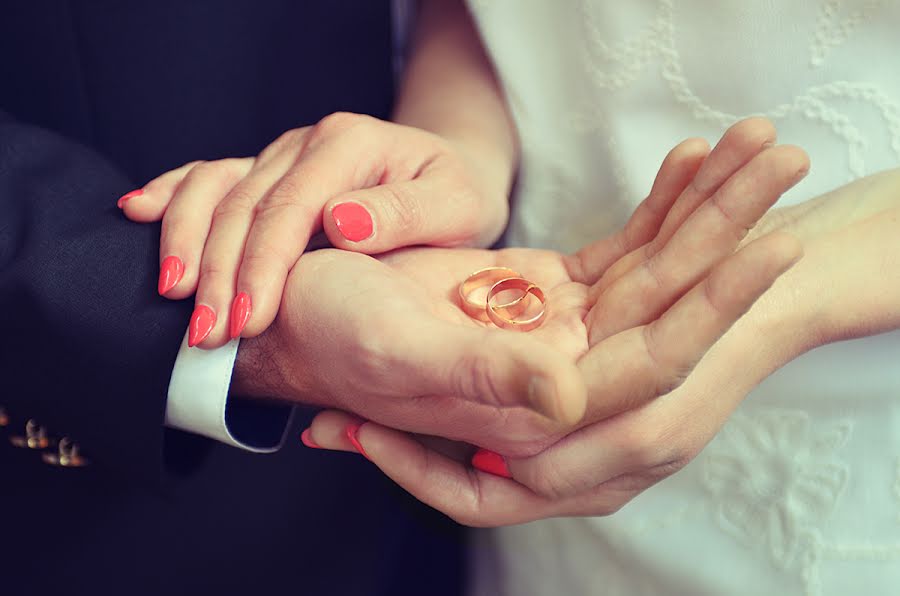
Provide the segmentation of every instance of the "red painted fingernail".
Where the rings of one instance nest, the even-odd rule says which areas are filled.
[[[370,214],[362,205],[352,202],[347,202],[335,206],[332,210],[332,216],[338,229],[343,236],[350,241],[357,242],[367,239],[373,234],[373,222]]]
[[[168,256],[163,261],[161,266],[158,284],[158,294],[163,295],[173,288],[182,279],[184,272],[184,265],[181,259],[175,256]]]
[[[210,333],[214,327],[217,319],[215,311],[207,306],[201,305],[196,307],[191,317],[189,328],[189,336],[188,343],[189,347],[193,347],[204,340]]]
[[[364,423],[356,423],[348,426],[345,430],[346,435],[351,443],[358,452],[368,459],[371,459],[362,446],[358,438],[358,434],[361,427]]]
[[[472,458],[471,462],[474,468],[491,474],[511,479],[511,475],[503,457],[496,453],[485,449],[479,449]]]
[[[232,304],[230,316],[230,337],[233,339],[239,337],[251,315],[252,307],[250,296],[246,292],[241,292],[235,298]]]
[[[317,449],[321,449],[322,447],[316,443],[314,441],[311,436],[311,429],[307,428],[302,432],[300,437],[302,443],[306,446],[310,448]]]
[[[117,200],[117,208],[123,208],[125,202],[132,198],[143,195],[145,191],[142,189],[136,189],[125,194]]]

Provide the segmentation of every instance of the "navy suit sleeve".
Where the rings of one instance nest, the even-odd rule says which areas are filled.
[[[130,223],[115,206],[117,197],[134,187],[130,181],[99,155],[54,133],[20,123],[0,110],[0,328],[3,334],[0,362],[0,402],[14,419],[36,419],[52,436],[71,436],[94,465],[143,483],[148,480],[155,484],[161,473],[167,386],[189,315],[190,303],[168,301],[156,295],[159,226]]]

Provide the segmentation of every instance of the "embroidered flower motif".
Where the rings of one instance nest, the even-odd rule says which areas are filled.
[[[808,415],[801,411],[767,410],[750,416],[736,414],[708,450],[703,469],[703,483],[715,501],[717,523],[724,530],[748,543],[767,546],[774,563],[784,568],[789,567],[809,544],[834,509],[847,481],[848,467],[836,458],[835,453],[847,440],[851,429],[850,422],[843,422],[822,430],[812,425]]]

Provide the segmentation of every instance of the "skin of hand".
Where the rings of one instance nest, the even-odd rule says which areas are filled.
[[[512,455],[536,454],[564,434],[559,422],[587,424],[647,401],[679,384],[711,345],[798,256],[797,242],[783,236],[769,236],[732,255],[746,231],[806,171],[806,154],[791,146],[765,148],[775,134],[766,121],[748,120],[733,127],[709,156],[704,141],[689,140],[669,153],[651,193],[619,236],[602,240],[571,256],[525,248],[500,251],[417,249],[398,251],[379,260],[349,252],[321,251],[304,256],[292,274],[278,319],[266,334],[243,344],[236,369],[235,391],[239,394],[262,395],[345,409],[396,428],[473,442]],[[545,323],[529,335],[493,329],[466,316],[455,301],[455,286],[472,271],[499,263],[515,269],[544,288],[550,305]],[[608,263],[654,238],[675,203],[694,200],[698,205],[653,258],[659,263],[694,261],[664,280],[648,274],[651,266],[637,266],[593,301],[591,289]],[[604,310],[628,327],[613,334],[591,333],[588,312]],[[623,287],[648,292],[642,313],[622,306]],[[520,408],[525,405],[545,414],[558,423]],[[585,412],[583,379],[588,379],[588,406]]]
[[[773,210],[762,220],[754,235],[779,230],[795,235],[804,245],[807,256],[777,287],[783,289],[779,294],[771,292],[781,308],[804,314],[805,328],[794,329],[803,339],[802,352],[827,343],[888,332],[900,328],[900,229],[900,167],[860,179],[814,199],[792,207]],[[770,299],[766,295],[761,303],[768,306]],[[763,310],[774,311],[774,306]]]
[[[357,114],[335,113],[313,126],[287,131],[257,157],[191,163],[165,174],[119,201],[127,216],[136,221],[162,221],[159,293],[174,300],[196,294],[196,308],[190,327],[190,344],[212,349],[235,337],[254,337],[268,327],[276,315],[288,273],[317,231],[323,231],[334,247],[373,255],[403,246],[489,246],[504,229],[508,215],[507,199],[519,154],[515,131],[501,90],[471,18],[461,0],[425,0],[419,8],[415,34],[392,123]]]
[[[506,459],[494,458],[494,470],[511,474],[509,478],[469,468],[457,447],[416,436],[378,420],[370,422],[345,412],[325,411],[317,417],[307,435],[308,444],[347,451],[362,449],[373,462],[412,494],[464,524],[480,526],[506,525],[561,515],[605,515],[615,511],[650,485],[682,468],[704,446],[747,392],[801,343],[795,332],[787,342],[785,338],[806,320],[786,325],[786,318],[798,316],[793,309],[753,309],[741,319],[753,300],[736,309],[738,296],[761,295],[777,276],[799,258],[800,249],[795,239],[776,232],[746,243],[747,234],[775,197],[803,176],[809,164],[796,148],[761,148],[774,140],[774,129],[756,119],[737,124],[725,136],[673,205],[665,205],[665,220],[654,227],[655,234],[627,245],[610,259],[597,255],[608,250],[601,242],[579,253],[580,270],[595,281],[585,288],[589,309],[585,308],[581,330],[589,348],[577,361],[588,388],[588,411],[575,431],[565,436],[553,436],[547,449],[527,456],[497,449]],[[676,346],[682,353],[674,378],[653,377],[653,369],[675,363]],[[761,337],[785,339],[754,351],[752,359],[745,354],[748,341],[758,346]],[[719,336],[703,329],[715,317],[737,323],[726,333],[727,325],[717,327]],[[735,376],[734,360],[747,362],[722,394],[721,379]],[[629,352],[623,339],[638,336],[642,345]],[[621,245],[633,230],[631,222],[612,243]],[[656,390],[634,389],[650,378]],[[642,350],[655,365],[640,366]],[[781,295],[779,280],[766,296]],[[746,161],[749,146],[757,146],[755,157]],[[734,170],[726,156],[744,165]],[[769,195],[754,206],[753,195]],[[473,442],[484,448],[487,434]],[[744,247],[733,256],[721,261],[739,245]],[[710,195],[709,184],[720,184]],[[752,280],[766,282],[751,288]]]

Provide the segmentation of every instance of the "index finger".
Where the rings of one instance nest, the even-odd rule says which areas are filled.
[[[367,157],[372,154],[359,142],[345,136],[314,144],[311,140],[309,146],[259,203],[244,249],[237,279],[237,292],[252,297],[253,313],[240,334],[244,337],[252,337],[262,332],[272,323],[278,310],[288,274],[304,251],[312,235],[322,229],[322,211],[327,201],[335,195],[364,185],[378,166]]]
[[[462,524],[475,527],[510,525],[563,514],[566,503],[553,501],[540,496],[516,481],[469,468],[465,463],[451,458],[425,446],[409,434],[389,428],[373,422],[364,422],[358,429],[356,438],[370,460],[399,485],[421,501],[442,512]],[[309,434],[315,445],[323,448],[356,451],[344,431],[348,426],[359,422],[357,417],[342,412],[325,410],[314,419]]]

